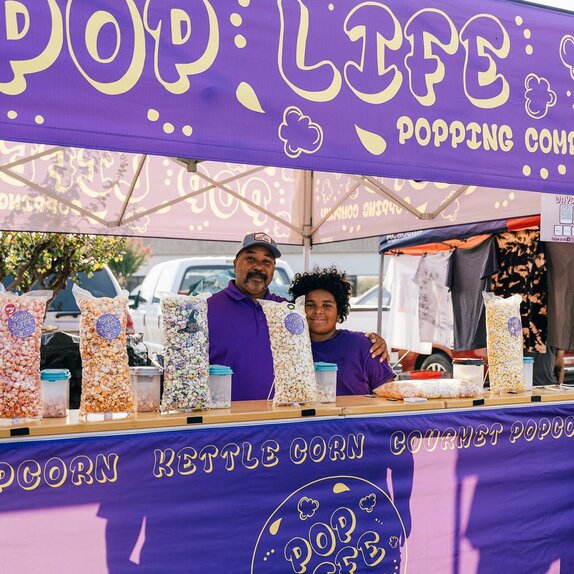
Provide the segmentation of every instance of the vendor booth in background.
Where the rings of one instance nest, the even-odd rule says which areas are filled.
[[[398,347],[403,370],[428,369],[452,371],[452,359],[471,358],[486,360],[485,310],[481,292],[488,291],[506,297],[515,294],[522,295],[521,312],[525,356],[534,357],[534,385],[558,383],[553,373],[557,349],[569,350],[574,339],[571,315],[561,304],[563,298],[554,293],[553,289],[563,292],[564,276],[574,263],[574,250],[570,244],[554,244],[540,241],[540,216],[492,221],[382,236],[380,240],[380,256],[392,255],[384,285],[399,301],[391,299],[391,316],[385,331],[392,346]],[[414,329],[406,333],[400,329],[401,322],[393,322],[393,303],[410,316],[411,321],[419,325],[420,335]],[[566,381],[574,379],[574,354],[565,353]],[[560,325],[559,329],[550,328],[555,323]],[[412,341],[413,332],[419,339]]]

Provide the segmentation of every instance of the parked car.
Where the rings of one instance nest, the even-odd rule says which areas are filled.
[[[141,285],[132,295],[131,307],[136,332],[144,334],[144,341],[150,352],[162,352],[160,297],[165,293],[176,293],[188,295],[196,295],[200,293],[214,293],[226,287],[230,279],[234,279],[233,257],[191,257],[165,261],[157,264],[150,269]],[[271,292],[288,298],[288,289],[294,274],[287,262],[280,259],[276,261],[275,277],[269,287]]]
[[[350,330],[366,332],[377,332],[377,326],[379,286],[375,285],[364,293],[356,298],[351,300],[351,310],[342,327]],[[385,329],[388,319],[388,314],[390,310],[390,292],[383,288],[383,301],[382,330],[381,335],[385,337]]]
[[[72,293],[73,281],[68,279],[66,287],[51,303],[47,311],[44,323],[45,330],[58,330],[74,334],[79,333],[79,323],[80,311]],[[99,270],[95,271],[91,277],[84,273],[79,273],[76,283],[96,297],[116,297],[122,290],[117,280],[109,268],[106,266]],[[128,313],[127,333],[134,333],[133,326],[133,321],[130,313]],[[5,287],[11,284],[13,278],[5,277],[2,281]]]

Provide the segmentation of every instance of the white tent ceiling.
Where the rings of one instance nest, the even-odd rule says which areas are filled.
[[[235,241],[248,231],[266,231],[283,244],[305,245],[347,240],[435,227],[536,214],[540,212],[540,199],[537,193],[386,178],[209,162],[189,163],[174,158],[0,141],[0,230],[46,231]]]

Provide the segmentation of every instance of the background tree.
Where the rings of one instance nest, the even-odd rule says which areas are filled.
[[[11,282],[7,285],[7,290],[30,291],[35,284],[40,289],[48,289],[53,291],[53,299],[65,288],[68,279],[76,279],[81,271],[90,276],[93,272],[122,257],[125,249],[126,238],[116,237],[70,234],[44,233],[0,232],[0,281],[5,277],[11,277]]]
[[[142,265],[146,263],[152,251],[150,247],[145,246],[142,240],[138,238],[128,238],[121,257],[110,261],[109,266],[123,288],[127,287],[130,278]]]

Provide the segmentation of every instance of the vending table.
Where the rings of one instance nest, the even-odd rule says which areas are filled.
[[[231,409],[164,415],[143,413],[129,418],[82,423],[73,411],[67,419],[47,419],[37,424],[0,426],[0,572],[31,573],[209,572],[326,574],[344,572],[431,573],[572,572],[574,526],[574,392],[552,388],[514,395],[407,403],[361,396],[340,397],[335,405],[272,407],[267,401],[234,403]]]

